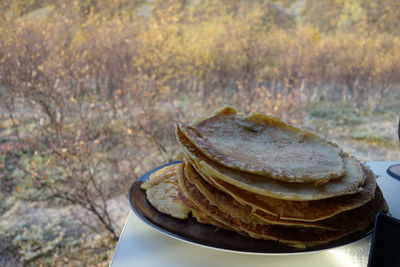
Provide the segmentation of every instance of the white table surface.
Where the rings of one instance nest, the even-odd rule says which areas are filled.
[[[305,254],[272,256],[242,254],[231,252],[221,251],[184,242],[161,233],[144,223],[130,211],[123,230],[113,256],[110,266],[115,267],[143,266],[147,267],[158,266],[162,267],[177,266],[227,266],[231,267],[238,266],[268,266],[281,267],[285,266],[330,267],[338,266],[359,267],[367,266],[371,237],[370,236],[351,244],[333,249]],[[400,219],[400,182],[386,174],[386,169],[393,164],[399,164],[400,162],[370,162],[369,165],[376,175],[380,175],[377,181],[389,206],[391,215]]]

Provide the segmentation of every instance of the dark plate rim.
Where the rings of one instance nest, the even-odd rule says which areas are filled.
[[[399,174],[393,172],[391,169],[391,168],[396,166],[400,166],[400,164],[395,164],[390,166],[389,166],[387,170],[386,169],[387,174],[388,174],[392,177],[400,181],[400,175],[397,175]]]
[[[150,175],[164,167],[175,164],[181,163],[181,161],[175,161],[161,165],[147,172],[135,180],[130,187],[128,194],[128,199],[129,205],[133,213],[142,221],[154,229],[166,235],[185,242],[213,249],[237,253],[264,255],[288,255],[309,253],[318,252],[343,246],[356,242],[370,235],[373,231],[373,224],[366,230],[357,232],[338,240],[327,243],[328,244],[319,245],[302,249],[300,248],[288,247],[290,251],[284,251],[280,252],[274,251],[257,251],[242,249],[232,248],[210,244],[191,236],[183,236],[170,231],[152,221],[151,219],[145,216],[143,212],[132,200],[132,193],[139,188],[141,183],[148,179]],[[162,216],[171,217],[165,214],[159,213]],[[282,246],[282,244],[277,243],[277,246]],[[274,242],[270,241],[266,240],[266,242]],[[143,190],[143,194],[145,194]]]

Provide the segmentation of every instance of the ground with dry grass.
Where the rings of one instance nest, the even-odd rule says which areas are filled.
[[[10,266],[17,265],[21,263],[34,265],[41,264],[48,265],[56,261],[59,265],[106,264],[110,260],[115,244],[111,237],[103,232],[95,216],[79,205],[44,200],[40,201],[34,201],[24,198],[26,187],[16,184],[11,193],[9,191],[0,193],[1,202],[0,229],[1,239],[9,242],[2,242],[2,255],[0,263]],[[319,103],[303,107],[293,123],[298,126],[306,128],[328,139],[337,143],[346,151],[354,155],[362,161],[372,161],[387,160],[396,161],[400,159],[400,150],[396,135],[398,119],[396,111],[400,106],[396,100],[373,111],[359,111],[347,105],[339,105],[332,103]],[[154,167],[169,160],[166,156],[162,157],[155,149],[154,155],[158,155],[149,161],[144,160],[136,164],[137,170],[133,176],[125,180],[125,187],[112,197],[106,200],[109,213],[119,234],[129,210],[126,195],[129,185],[137,176]],[[16,128],[4,126],[10,123],[9,119],[1,119],[0,124],[2,129],[0,135],[6,140]],[[19,160],[32,160],[32,156],[27,152],[27,148],[18,148],[22,151]],[[166,148],[171,155],[177,154],[177,143],[171,139],[171,145]],[[2,142],[3,151],[9,146],[15,145],[13,141]],[[17,169],[7,171],[11,177],[20,176]],[[121,183],[124,179],[115,172],[114,183]],[[4,169],[13,168],[13,166],[5,165],[7,160],[3,155]],[[23,128],[30,125],[18,125],[19,131],[23,133]],[[164,121],[165,127],[174,127],[169,122]],[[127,161],[136,161],[132,155]],[[144,154],[143,160],[151,156]],[[188,106],[179,108],[188,110]]]

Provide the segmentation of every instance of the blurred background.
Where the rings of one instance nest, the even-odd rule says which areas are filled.
[[[108,264],[129,209],[126,197],[129,187],[135,178],[157,165],[173,160],[178,153],[173,124],[177,121],[188,122],[197,116],[210,113],[226,103],[244,112],[258,112],[275,115],[337,143],[345,150],[363,161],[400,160],[400,151],[396,137],[400,108],[400,2],[396,0],[281,0],[236,1],[220,0],[58,0],[1,0],[0,8],[0,265],[5,266],[76,266],[83,265],[104,266]]]

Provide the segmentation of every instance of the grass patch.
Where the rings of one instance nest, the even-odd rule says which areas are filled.
[[[386,134],[385,133],[381,133],[371,130],[357,130],[351,133],[351,138],[355,140],[362,141],[374,146],[384,146],[391,147],[395,145],[396,144],[396,140],[395,140]]]
[[[396,101],[392,102],[385,102],[382,104],[376,107],[373,111],[373,115],[386,115],[389,113],[393,113],[390,115],[395,115],[399,116],[400,112],[400,101]]]
[[[308,118],[315,119],[325,121],[330,121],[337,125],[356,125],[362,123],[362,119],[356,110],[349,107],[333,107],[326,106],[328,107],[318,107],[311,110],[308,114]]]

